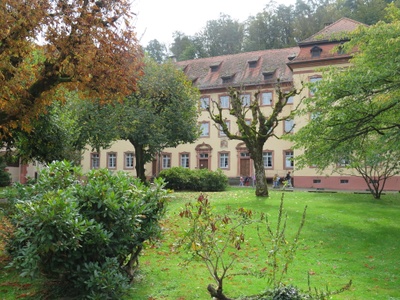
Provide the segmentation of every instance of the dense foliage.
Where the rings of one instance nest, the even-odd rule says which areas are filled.
[[[159,177],[164,179],[167,188],[175,190],[207,191],[221,191],[225,190],[228,185],[228,179],[226,175],[219,169],[217,171],[213,171],[206,169],[191,169],[179,167],[174,167],[172,168],[163,170],[159,173]]]
[[[66,162],[56,162],[41,171],[36,185],[20,186],[9,193],[9,200],[16,205],[10,218],[16,230],[9,238],[7,248],[13,259],[11,265],[20,270],[22,276],[32,275],[40,272],[50,279],[57,280],[79,292],[80,297],[99,299],[116,299],[126,292],[138,266],[140,253],[146,242],[159,236],[160,232],[159,222],[165,213],[166,193],[161,180],[156,180],[152,187],[145,186],[139,181],[122,172],[113,174],[106,169],[94,170],[82,177],[81,170]]]
[[[135,91],[137,79],[141,75],[140,52],[133,27],[129,24],[132,19],[129,1],[113,1],[109,0],[95,1],[56,1],[42,0],[22,1],[11,0],[0,2],[0,103],[2,108],[0,115],[0,138],[2,142],[13,139],[12,131],[18,129],[29,132],[32,128],[31,120],[46,109],[54,100],[65,100],[63,92],[58,92],[59,87],[79,92],[81,97],[87,99],[99,98],[105,101],[121,99]]]
[[[6,162],[4,158],[5,157],[0,157],[0,187],[4,187],[9,185],[11,182],[11,178],[10,173],[6,171]]]

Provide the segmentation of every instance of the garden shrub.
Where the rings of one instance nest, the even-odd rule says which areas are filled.
[[[196,169],[192,170],[187,168],[177,167],[164,170],[160,172],[159,176],[165,180],[167,188],[175,190],[207,191],[221,191],[225,190],[228,185],[228,179],[226,175],[219,169],[216,171],[211,171],[207,169]]]
[[[0,187],[4,187],[10,185],[11,181],[11,177],[9,172],[6,169],[7,165],[5,159],[2,157],[0,157]]]
[[[66,162],[55,162],[41,172],[37,183],[32,186],[21,187],[14,193],[15,211],[10,218],[16,230],[9,238],[7,248],[13,259],[11,265],[20,270],[22,275],[34,275],[39,271],[48,278],[64,282],[83,293],[80,297],[90,299],[118,299],[126,292],[137,268],[139,256],[145,242],[159,237],[161,230],[159,222],[165,213],[166,192],[163,188],[163,181],[158,179],[150,188],[124,172],[113,173],[105,169],[93,170],[86,174],[85,180],[81,181],[82,176],[80,167],[74,167]]]
[[[163,170],[159,173],[159,177],[163,178],[166,182],[166,187],[170,189],[177,190],[190,190],[191,188],[192,183],[190,183],[190,182],[192,178],[192,170],[188,169],[189,168],[178,167],[174,167],[172,168]]]

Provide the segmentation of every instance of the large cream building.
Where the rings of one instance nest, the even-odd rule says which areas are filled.
[[[283,90],[293,87],[300,89],[303,83],[321,80],[321,74],[317,70],[320,66],[335,65],[339,66],[348,64],[349,56],[333,49],[343,41],[329,39],[335,33],[354,30],[361,23],[345,18],[336,21],[311,37],[299,43],[297,47],[258,51],[177,62],[176,64],[202,93],[199,102],[200,115],[198,119],[202,133],[198,140],[192,144],[184,144],[177,147],[164,149],[154,161],[146,166],[146,175],[150,177],[156,175],[163,169],[179,166],[192,169],[205,168],[212,170],[221,169],[233,181],[240,176],[252,177],[254,173],[253,164],[245,145],[237,140],[229,140],[212,122],[205,108],[212,101],[219,101],[220,105],[226,108],[226,122],[232,132],[237,132],[236,122],[229,116],[229,96],[227,92],[228,87],[242,88],[244,100],[254,96],[255,92],[260,91],[258,101],[267,115],[277,98],[275,89],[278,78]],[[362,178],[353,176],[342,176],[333,174],[328,170],[325,175],[319,175],[313,167],[297,170],[292,159],[297,155],[289,141],[273,138],[267,141],[264,146],[264,165],[267,178],[272,178],[275,173],[283,177],[289,170],[293,174],[294,187],[354,190],[367,189],[366,185]],[[83,154],[82,165],[85,172],[93,168],[104,167],[113,170],[124,170],[136,176],[133,146],[127,141],[118,141],[108,149],[103,149],[98,153],[88,151]],[[279,137],[285,133],[290,133],[307,123],[307,119],[283,121],[273,132]],[[305,87],[300,94],[290,99],[282,114],[287,115],[299,104],[300,98],[313,96]],[[400,190],[400,177],[393,177],[386,185],[386,190]]]

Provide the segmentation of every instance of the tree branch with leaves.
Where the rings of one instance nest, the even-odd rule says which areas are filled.
[[[129,2],[108,0],[96,1],[64,1],[34,0],[28,2],[14,1],[1,1],[0,8],[0,102],[2,109],[0,115],[0,137],[3,142],[8,138],[12,138],[12,131],[17,128],[29,132],[32,128],[31,120],[41,113],[46,112],[46,108],[55,100],[65,101],[64,93],[58,89],[62,85],[66,90],[79,91],[81,99],[100,99],[103,103],[122,99],[136,90],[136,82],[142,74],[141,52],[136,39],[134,28],[131,24],[132,16]]]

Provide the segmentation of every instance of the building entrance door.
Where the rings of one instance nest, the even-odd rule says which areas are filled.
[[[202,169],[208,169],[208,158],[206,159],[200,159],[199,162],[199,168]]]
[[[240,162],[240,174],[245,177],[249,177],[250,175],[250,159],[241,159]]]

